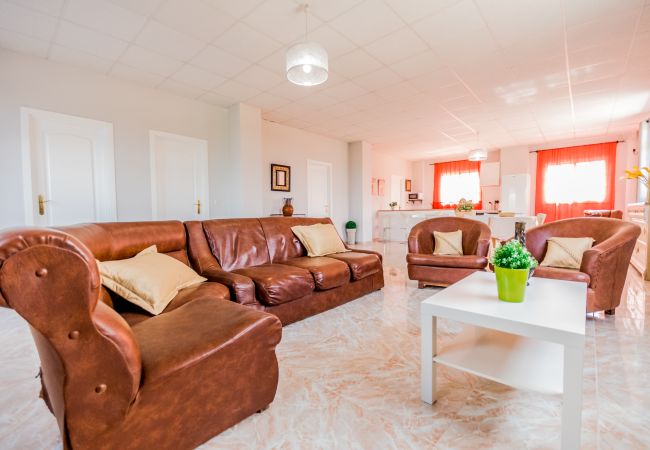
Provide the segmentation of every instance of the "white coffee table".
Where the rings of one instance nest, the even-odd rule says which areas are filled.
[[[587,286],[583,283],[537,278],[532,278],[527,290],[525,302],[509,303],[498,300],[495,274],[486,272],[477,272],[427,299],[421,303],[421,399],[433,405],[436,389],[436,364],[441,364],[517,388],[528,389],[545,393],[563,393],[561,444],[563,449],[580,449],[583,361],[584,348]],[[464,331],[443,348],[437,349],[436,325],[438,317],[453,320],[467,324]]]

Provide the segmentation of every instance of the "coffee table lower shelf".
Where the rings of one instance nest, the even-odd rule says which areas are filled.
[[[460,370],[500,383],[516,388],[551,394],[563,394],[563,366],[564,350],[562,345],[473,326],[466,326],[465,330],[435,355],[433,362]]]

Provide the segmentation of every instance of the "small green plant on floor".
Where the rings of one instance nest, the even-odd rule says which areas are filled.
[[[351,220],[347,222],[346,221],[345,228],[348,229],[356,229],[357,227],[357,223]]]
[[[529,269],[537,267],[538,263],[536,259],[531,254],[518,240],[513,240],[496,248],[493,255],[492,262],[496,267],[511,269]]]

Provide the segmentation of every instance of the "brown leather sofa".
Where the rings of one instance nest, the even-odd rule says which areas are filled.
[[[188,264],[185,230],[181,222],[149,222],[143,223],[91,224],[57,229],[21,229],[0,232],[0,305],[12,308],[29,323],[41,362],[42,397],[58,421],[64,449],[187,449],[195,447],[271,403],[275,396],[278,380],[278,368],[275,349],[281,338],[281,323],[275,316],[228,301],[229,289],[219,283],[208,282],[181,291],[162,314],[154,317],[111,296],[102,288],[95,259],[108,260],[129,258],[154,243],[159,250]]]
[[[337,306],[383,287],[384,281],[381,255],[377,252],[358,250],[321,257],[307,257],[307,252],[291,230],[291,226],[321,223],[331,223],[331,219],[270,217],[257,219],[218,219],[199,222],[186,222],[189,254],[192,266],[204,277],[228,286],[231,300],[246,306],[274,314],[286,325]]]
[[[623,219],[623,211],[619,210],[584,210],[584,217],[605,217],[617,219]]]
[[[593,217],[595,218],[577,218],[555,221],[529,230],[526,235],[526,246],[534,257],[539,261],[543,261],[547,248],[547,240],[551,237],[592,237],[595,241],[593,247],[583,254],[580,270],[538,266],[533,276],[574,281],[588,282],[587,312],[604,311],[608,314],[614,314],[615,308],[619,305],[633,249],[641,229],[632,223],[614,219]]]
[[[491,233],[489,228],[485,223],[471,219],[455,217],[438,217],[420,222],[412,228],[408,238],[408,252],[406,257],[409,279],[418,281],[418,287],[423,289],[426,285],[441,286],[448,286],[460,280],[477,271],[485,270],[488,263],[488,252]],[[435,244],[433,231],[448,232],[457,231],[462,230],[463,250],[463,256],[445,256],[433,254]]]

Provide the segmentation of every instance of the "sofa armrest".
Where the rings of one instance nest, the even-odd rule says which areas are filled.
[[[489,237],[487,238],[482,238],[478,240],[476,255],[480,257],[487,257],[488,255],[490,244],[490,239]]]
[[[383,255],[379,252],[374,251],[370,250],[361,249],[351,248],[347,246],[346,247],[346,248],[354,252],[361,253],[377,255],[381,263],[383,260]]]
[[[232,300],[243,305],[257,305],[258,303],[255,293],[255,285],[251,279],[242,275],[229,272],[214,267],[203,271],[202,275],[211,281],[220,283],[228,287]]]

